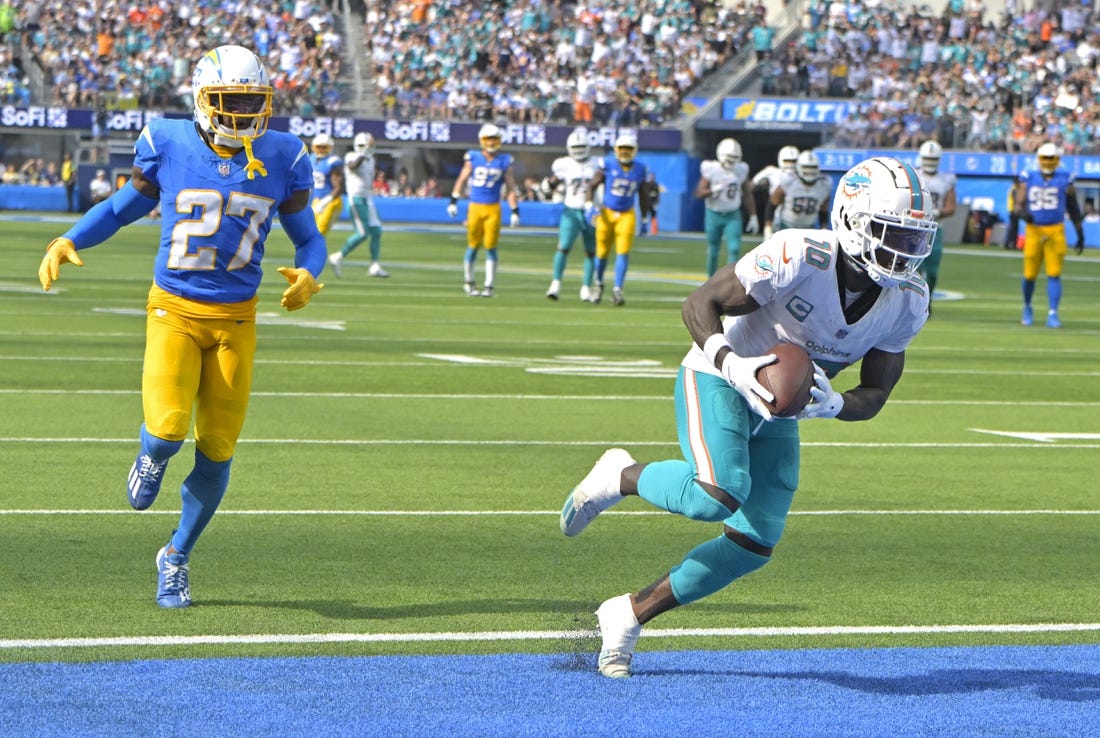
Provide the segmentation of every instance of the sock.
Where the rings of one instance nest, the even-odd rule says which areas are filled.
[[[497,249],[486,250],[485,279],[484,286],[490,288],[494,285],[498,262]]]
[[[464,276],[466,282],[474,282],[474,268],[477,256],[477,250],[468,246],[464,256]]]
[[[593,283],[594,267],[594,256],[591,254],[586,254],[583,269],[583,285],[591,287]]]
[[[694,520],[718,522],[727,518],[734,513],[708,494],[695,482],[693,468],[688,462],[680,460],[669,460],[647,464],[639,477],[638,486],[639,496],[654,505],[669,512],[676,513]]]
[[[765,565],[770,558],[746,550],[723,535],[701,544],[689,552],[681,563],[671,571],[669,579],[674,597],[682,605],[698,600],[720,590],[739,578]]]
[[[176,454],[183,445],[183,441],[170,441],[150,434],[143,423],[140,430],[141,453],[147,455],[158,463],[163,463]]]
[[[615,287],[621,289],[624,284],[629,262],[629,254],[619,254],[616,256],[615,267]]]
[[[365,236],[357,232],[353,232],[345,242],[340,252],[342,256],[346,257],[360,245],[365,238]]]
[[[568,251],[558,250],[555,254],[552,271],[552,279],[560,281],[562,280],[568,256]]]
[[[1062,286],[1060,277],[1047,277],[1047,291],[1049,306],[1049,310],[1057,312],[1062,294]]]
[[[382,232],[381,227],[376,226],[372,226],[368,228],[370,239],[370,243],[369,248],[372,262],[378,262],[380,257],[381,236]]]
[[[595,257],[595,267],[596,283],[602,285],[604,282],[604,275],[607,264],[606,258]]]
[[[228,485],[232,459],[222,462],[214,462],[196,449],[194,467],[183,483],[181,491],[182,507],[179,526],[172,536],[171,545],[176,551],[187,556],[219,506]]]
[[[1023,299],[1025,305],[1030,306],[1035,286],[1035,281],[1024,279],[1022,282]]]
[[[718,258],[720,249],[717,243],[712,245],[708,243],[707,248],[706,268],[708,276],[713,275],[717,269],[718,265]],[[728,248],[727,250],[730,257],[732,257],[732,249]]]

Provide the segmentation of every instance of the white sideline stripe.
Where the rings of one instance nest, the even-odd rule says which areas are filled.
[[[121,637],[44,639],[0,639],[0,649],[167,646],[245,644],[392,643],[467,642],[489,641],[570,640],[596,638],[596,631],[574,630],[570,631],[511,631],[477,632],[273,634]],[[985,633],[1039,633],[1100,631],[1100,623],[1048,623],[1044,624],[976,624],[913,626],[833,626],[689,629],[652,629],[645,632],[646,638],[705,637],[738,638],[764,637],[775,638],[828,635],[883,635]]]
[[[559,510],[445,510],[439,511],[419,510],[236,510],[219,508],[217,515],[258,516],[328,516],[409,517],[518,516],[560,516]],[[1044,509],[1000,510],[989,509],[963,510],[907,510],[901,509],[867,510],[841,509],[830,510],[790,511],[789,516],[1022,516],[1041,515],[1086,516],[1100,515],[1100,510]],[[134,510],[121,508],[117,509],[0,509],[0,515],[134,515]],[[617,510],[603,513],[608,516],[667,516],[666,512],[658,510],[626,511]],[[179,516],[179,510],[141,510],[141,516],[162,515]]]
[[[616,440],[587,441],[459,439],[330,439],[273,438],[269,439],[240,439],[237,444],[263,445],[385,446],[421,445],[438,446],[500,446],[507,447],[528,446],[613,447],[627,445],[637,447],[676,447],[677,441],[638,441]],[[1013,443],[982,442],[967,443],[917,442],[816,442],[804,441],[799,445],[804,448],[969,448],[1055,449],[1070,450],[1093,449],[1100,448],[1100,444],[1079,443],[1063,444],[1021,442]],[[134,444],[135,438],[69,437],[0,437],[0,443],[77,443]]]

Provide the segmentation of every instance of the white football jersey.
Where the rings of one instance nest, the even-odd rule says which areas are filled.
[[[780,184],[784,193],[784,198],[777,212],[777,218],[785,228],[819,228],[819,212],[823,204],[828,202],[833,190],[832,182],[826,175],[820,175],[813,182],[808,184],[794,173],[785,173]]]
[[[362,155],[350,150],[344,157],[344,166],[346,182],[346,190],[349,197],[371,198],[373,193],[373,182],[375,175],[375,163],[373,155]],[[358,166],[352,166],[356,160],[360,160]]]
[[[706,208],[718,212],[726,213],[740,210],[742,205],[742,193],[743,183],[749,178],[749,166],[744,162],[738,162],[732,169],[728,169],[715,160],[704,160],[700,166],[700,175],[710,183],[711,194],[705,199]]]
[[[769,195],[778,187],[782,176],[789,173],[774,165],[768,165],[754,176],[752,183],[754,188],[766,181]]]
[[[555,160],[552,164],[551,170],[553,175],[564,183],[564,206],[572,208],[581,209],[585,206],[587,188],[598,167],[596,160],[590,158],[583,161],[579,161],[569,156],[564,156]]]
[[[883,288],[871,307],[855,323],[849,323],[844,313],[837,277],[838,259],[844,258],[834,231],[812,229],[788,229],[776,233],[738,261],[735,267],[736,274],[748,293],[762,307],[750,314],[725,318],[725,334],[739,356],[759,356],[780,341],[790,342],[805,349],[814,361],[831,376],[857,362],[873,347],[891,353],[903,352],[927,321],[929,300],[927,284],[919,277],[895,287]],[[721,372],[708,360],[700,347],[694,345],[681,364],[688,368],[721,377]]]
[[[951,173],[939,172],[930,175],[922,171],[921,176],[929,193],[931,194],[934,206],[937,210],[941,209],[942,205],[948,193],[956,188],[957,176]]]

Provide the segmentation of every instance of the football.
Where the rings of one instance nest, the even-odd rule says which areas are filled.
[[[773,403],[765,403],[773,415],[781,417],[792,417],[798,414],[810,400],[810,389],[814,384],[814,366],[807,352],[791,343],[782,342],[772,347],[766,352],[777,355],[777,361],[758,370],[757,377],[759,382],[773,393],[775,399]]]

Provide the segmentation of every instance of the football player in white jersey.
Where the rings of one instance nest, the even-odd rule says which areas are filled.
[[[926,187],[932,196],[934,209],[933,216],[937,221],[952,215],[956,210],[956,185],[957,179],[955,174],[939,171],[942,149],[941,145],[933,140],[923,142],[919,149],[919,162]],[[938,281],[939,267],[942,259],[944,242],[943,230],[939,229],[934,240],[930,256],[923,262],[921,272],[928,285],[930,294],[934,296],[935,288]]]
[[[808,150],[800,153],[797,159],[794,172],[784,173],[779,185],[771,192],[765,214],[764,235],[765,239],[771,236],[773,232],[787,228],[817,228],[828,221],[830,199],[833,187],[829,178],[821,173],[819,161],[814,152]]]
[[[717,271],[721,240],[725,238],[727,250],[727,263],[735,262],[741,255],[743,230],[753,234],[760,227],[751,190],[748,165],[742,161],[742,150],[739,142],[732,138],[726,138],[717,143],[715,160],[704,160],[700,165],[700,179],[694,195],[705,200],[704,232],[706,236],[707,250],[706,268],[708,277]],[[742,227],[742,206],[750,213],[748,223]]]
[[[662,509],[710,524],[723,522],[723,533],[695,547],[667,573],[639,591],[609,598],[596,611],[603,644],[597,667],[605,677],[630,677],[632,656],[643,624],[664,612],[709,596],[766,564],[779,541],[799,478],[799,418],[835,418],[846,421],[870,420],[882,409],[903,373],[906,349],[927,321],[929,294],[917,270],[929,253],[936,228],[929,195],[914,167],[894,158],[876,157],[860,162],[841,177],[831,212],[832,230],[787,229],[774,235],[733,265],[723,267],[684,301],[681,315],[694,343],[682,362],[675,387],[676,422],[683,458],[640,464],[624,449],[609,449],[565,501],[559,525],[566,536],[576,536],[601,512],[632,494]],[[758,369],[777,360],[768,350],[781,340],[804,348],[816,364],[812,400],[796,418],[773,418],[763,401],[775,399],[755,378]],[[831,386],[838,372],[859,362],[858,375],[842,393]]]
[[[753,177],[752,184],[755,190],[766,186],[769,196],[779,185],[780,181],[784,174],[794,172],[796,163],[800,152],[798,148],[789,145],[781,148],[777,158],[777,165],[768,165],[761,170]]]
[[[346,153],[344,159],[344,168],[347,194],[350,198],[350,213],[354,231],[346,240],[340,251],[333,253],[327,258],[335,275],[340,277],[344,258],[369,237],[369,246],[371,261],[368,271],[369,276],[384,278],[389,276],[379,262],[381,245],[382,225],[373,200],[373,181],[375,176],[374,139],[370,133],[360,132],[354,137],[352,150]]]
[[[564,204],[559,223],[559,239],[552,266],[552,281],[546,295],[548,299],[558,300],[569,253],[579,235],[582,239],[585,255],[580,300],[591,303],[594,271],[595,245],[595,229],[585,218],[584,210],[588,185],[598,168],[597,163],[591,159],[587,135],[583,129],[578,129],[568,136],[566,143],[567,156],[559,157],[551,165],[551,175],[544,181],[544,188],[552,192],[559,187],[564,187]]]

